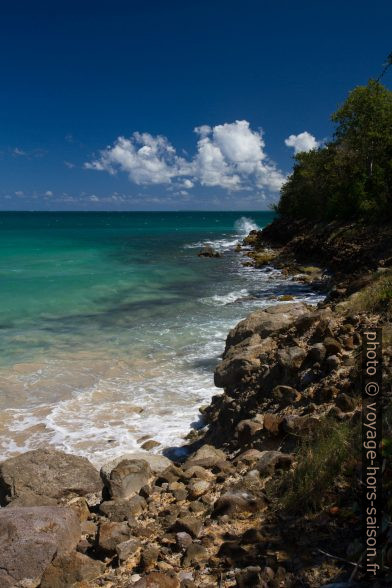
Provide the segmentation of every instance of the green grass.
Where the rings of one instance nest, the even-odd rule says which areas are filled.
[[[380,313],[384,314],[388,319],[392,318],[392,270],[388,270],[384,272],[377,272],[373,281],[354,296],[350,304],[351,310],[355,312],[363,312]]]
[[[272,483],[268,491],[269,496],[274,496],[278,503],[278,508],[291,513],[298,513],[315,512],[333,500],[336,484],[348,474],[352,465],[352,460],[360,457],[359,425],[355,427],[349,423],[336,422],[328,417],[321,421],[317,431],[302,440],[298,449],[296,466],[291,470],[283,473],[281,478]]]

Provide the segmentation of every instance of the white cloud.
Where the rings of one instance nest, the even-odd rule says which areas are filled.
[[[45,193],[45,196],[50,197],[54,196],[53,195],[53,192],[51,190],[47,190]]]
[[[252,130],[248,122],[244,120],[214,126],[202,125],[194,129],[198,136],[196,153],[193,158],[186,159],[178,154],[166,137],[136,132],[130,138],[118,137],[114,144],[101,151],[98,157],[92,161],[85,163],[85,168],[103,171],[113,174],[122,171],[127,173],[131,181],[139,185],[165,184],[188,190],[194,187],[197,182],[204,186],[224,188],[229,191],[263,189],[273,192],[277,192],[286,178],[267,156],[264,150],[265,145],[261,131]]]
[[[15,195],[18,197],[22,197],[24,196],[24,192],[20,190],[19,191],[15,191]]]
[[[286,146],[294,148],[295,154],[302,152],[307,152],[313,149],[316,149],[320,144],[315,137],[306,131],[305,131],[297,135],[291,134],[285,141]]]
[[[67,168],[72,169],[76,167],[74,163],[68,161],[64,161],[64,164]]]
[[[25,151],[17,147],[15,147],[12,152],[13,156],[17,157],[21,156],[25,156],[28,154]]]

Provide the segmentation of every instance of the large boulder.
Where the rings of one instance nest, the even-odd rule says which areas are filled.
[[[40,588],[62,588],[77,585],[81,582],[85,582],[93,580],[103,573],[106,567],[104,563],[89,557],[81,553],[75,551],[65,555],[57,556],[45,571],[42,580],[40,584]]]
[[[226,347],[225,354],[231,346],[236,345],[241,341],[255,334],[259,334],[261,338],[265,338],[272,334],[274,334],[289,328],[301,316],[309,312],[309,307],[304,303],[291,303],[287,304],[278,304],[261,309],[251,313],[248,317],[241,321],[230,331],[226,341]]]
[[[199,257],[204,257],[217,258],[222,257],[222,254],[215,250],[211,245],[207,245],[202,248],[198,254]]]
[[[17,499],[21,505],[37,505],[44,503],[46,499],[51,503],[71,498],[77,496],[89,496],[102,493],[102,482],[98,472],[86,458],[68,454],[52,449],[36,449],[6,460],[0,466],[0,504],[4,506]]]
[[[39,585],[43,574],[55,556],[62,556],[72,551],[79,542],[81,534],[80,524],[76,513],[71,509],[58,506],[25,507],[0,509],[0,585],[4,588],[34,588]]]

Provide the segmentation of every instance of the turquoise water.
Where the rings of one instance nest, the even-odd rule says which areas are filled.
[[[272,213],[197,212],[133,213],[0,213],[0,379],[2,419],[0,425],[0,449],[3,456],[47,443],[88,456],[97,463],[140,446],[145,439],[155,439],[162,446],[177,446],[197,414],[197,408],[215,393],[212,376],[213,369],[223,349],[227,331],[252,309],[275,300],[281,293],[291,292],[299,298],[316,299],[303,285],[284,281],[277,271],[249,269],[243,266],[244,256],[233,251],[234,245],[253,227],[263,227],[273,218]],[[221,259],[202,259],[197,256],[198,248],[209,241],[224,254]]]

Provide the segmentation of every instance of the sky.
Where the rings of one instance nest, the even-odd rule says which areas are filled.
[[[279,191],[291,169],[295,152],[316,148],[333,135],[330,117],[352,88],[378,76],[391,49],[392,3],[386,0],[318,0],[196,0],[192,1],[50,0],[17,0],[0,4],[0,210],[266,210],[279,198]],[[391,69],[383,81],[391,88]]]

